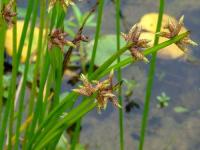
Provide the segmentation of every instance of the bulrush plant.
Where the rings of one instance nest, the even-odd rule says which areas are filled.
[[[113,77],[114,73],[113,70],[112,70],[108,78],[109,79],[103,80],[105,81],[100,81],[94,80],[90,82],[89,81],[86,76],[85,77],[82,73],[80,80],[83,82],[83,86],[81,86],[77,89],[73,89],[73,91],[79,93],[81,95],[89,97],[96,93],[96,98],[98,111],[100,112],[101,109],[106,109],[108,101],[110,100],[113,104],[115,106],[121,108],[121,107],[118,102],[117,98],[118,97],[113,94],[114,91],[120,84],[113,85]]]
[[[15,24],[15,21],[12,19],[17,15],[16,12],[13,11],[13,8],[14,0],[10,0],[8,4],[4,4],[3,7],[3,9],[1,11],[2,16],[5,21],[10,28],[13,24]]]
[[[76,2],[71,0],[50,0],[47,4],[47,0],[28,0],[28,4],[24,21],[19,47],[16,46],[16,34],[17,28],[15,23],[16,19],[18,5],[15,0],[0,0],[1,12],[1,16],[0,29],[1,33],[6,33],[7,27],[13,28],[13,46],[14,54],[12,60],[12,74],[8,91],[8,97],[2,97],[5,91],[4,86],[3,76],[9,74],[4,72],[4,50],[5,34],[0,34],[0,109],[0,150],[9,149],[7,150],[15,149],[32,150],[49,149],[54,150],[61,139],[66,137],[66,130],[75,124],[77,129],[70,140],[71,150],[75,149],[77,144],[81,120],[87,113],[97,107],[99,112],[107,107],[108,102],[112,103],[116,109],[119,109],[120,143],[120,150],[124,150],[123,113],[123,98],[121,94],[121,86],[122,82],[121,69],[137,61],[143,61],[148,63],[147,55],[155,54],[157,51],[174,43],[178,45],[182,50],[186,51],[185,47],[189,45],[198,45],[189,38],[189,32],[179,34],[180,29],[183,24],[183,16],[177,24],[169,20],[169,24],[166,27],[170,32],[160,32],[159,28],[162,17],[164,7],[163,0],[160,0],[160,7],[157,33],[155,36],[156,41],[153,47],[148,47],[149,40],[139,38],[143,27],[138,25],[133,25],[127,34],[121,32],[121,35],[127,42],[126,46],[120,47],[120,0],[116,0],[116,28],[117,42],[116,40],[117,49],[105,62],[94,69],[97,48],[100,35],[104,9],[104,0],[97,0],[93,7],[86,14],[74,37],[69,37],[64,23],[67,15],[68,8]],[[82,42],[88,42],[89,38],[83,34],[83,30],[86,28],[85,24],[96,11],[97,9],[96,29],[94,41],[93,52],[90,61],[88,72],[80,72],[80,79],[82,83],[77,82],[74,88],[67,90],[63,98],[61,91],[64,81],[63,77],[66,69],[69,69],[72,61],[73,51],[81,47]],[[38,49],[36,61],[32,65],[30,60],[34,31],[37,21],[40,26],[40,31],[37,44]],[[26,60],[24,66],[24,71],[21,76],[18,73],[23,46],[26,38],[28,38],[28,50]],[[141,132],[140,150],[143,146],[148,115],[148,103],[145,108]],[[30,96],[24,96],[27,91],[30,66],[34,66],[34,75],[33,79],[29,85],[31,84],[31,92]],[[127,51],[131,52],[128,58],[121,60],[119,57]],[[117,69],[118,75],[118,84],[113,84],[114,73]],[[158,43],[159,35],[170,39],[162,43]],[[84,97],[81,103],[75,107],[75,103],[80,96]],[[40,7],[40,14],[38,17],[38,10]],[[77,4],[81,4],[84,2],[78,1]],[[18,77],[22,82],[18,83]],[[152,89],[148,86],[147,91]],[[118,64],[114,64],[117,59]],[[29,34],[26,33],[30,30]]]
[[[168,24],[166,24],[164,28],[168,30],[170,32],[162,32],[161,31],[160,36],[165,37],[169,39],[170,39],[180,34],[181,29],[184,25],[184,16],[185,15],[181,16],[178,22],[174,22],[169,18]],[[187,53],[188,51],[188,46],[190,45],[194,46],[198,46],[198,44],[192,40],[190,39],[189,34],[188,36],[179,41],[175,43],[182,51]]]
[[[148,43],[151,41],[144,39],[140,39],[139,40],[142,29],[142,27],[136,24],[136,25],[133,26],[130,30],[128,34],[122,33],[121,34],[126,41],[133,44],[130,48],[129,51],[130,51],[132,56],[136,59],[138,60],[142,60],[147,63],[149,62],[147,58],[139,51],[142,49],[150,47],[148,45]]]

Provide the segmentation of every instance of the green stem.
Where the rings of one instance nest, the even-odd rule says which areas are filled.
[[[83,119],[79,119],[76,123],[75,131],[74,131],[71,144],[71,150],[75,150],[76,149],[76,145],[77,145],[80,133],[81,124],[81,120]]]
[[[121,85],[118,89],[118,95],[119,103],[121,106],[121,108],[119,108],[119,119],[120,135],[120,150],[124,150],[124,125],[123,123],[124,119],[123,115],[123,111],[122,107],[123,109],[122,93],[122,89]],[[119,51],[120,47],[120,0],[117,0],[115,1],[116,5],[115,3],[116,9],[116,31],[117,47],[117,51]],[[117,70],[117,77],[119,83],[122,79],[122,73],[121,68],[120,66]],[[120,55],[117,60],[117,63],[120,63]]]
[[[45,46],[43,38],[44,28],[44,24],[47,19],[48,21],[48,17],[46,20],[45,17],[46,8],[46,4],[45,0],[41,0],[40,3],[40,28],[38,42],[37,48],[38,47],[37,53],[37,57],[34,70],[32,86],[31,91],[29,102],[28,109],[28,113],[27,118],[32,115],[35,104],[35,100],[37,87],[37,83],[38,75],[42,72],[40,68],[42,68],[41,60],[41,56],[43,56],[45,52],[44,50],[46,45]],[[26,127],[24,139],[23,146],[25,149],[27,142],[26,144],[28,134],[28,130],[31,129],[28,127],[27,129]],[[43,59],[42,63],[47,61],[46,60],[46,59]],[[46,32],[48,31],[46,28]],[[44,37],[47,38],[47,36]],[[44,58],[46,58],[45,56]]]
[[[3,83],[4,67],[4,49],[5,39],[7,27],[6,23],[3,18],[4,17],[0,16],[0,34],[1,32],[0,39],[0,123],[1,121],[1,115],[3,114],[1,114],[3,110],[2,111],[3,106],[2,108],[3,102],[3,94],[4,90]],[[2,5],[3,7],[3,3],[4,5],[6,1],[4,0],[4,1],[2,0],[0,3],[0,10],[4,9],[3,8]]]
[[[1,32],[0,39],[0,122],[1,120],[2,107],[3,97],[3,90],[4,92],[3,82],[4,66],[4,45],[5,41],[6,29],[7,28],[5,22],[1,20],[3,23],[1,24],[3,24],[0,28],[0,34]]]
[[[100,34],[101,26],[102,22],[102,18],[104,5],[104,0],[100,0],[99,2],[98,9],[98,14],[97,23],[95,35],[95,39],[93,49],[91,60],[89,68],[89,73],[88,73],[89,75],[93,72],[95,60],[96,54],[98,43],[99,38]]]
[[[8,100],[5,107],[5,112],[3,117],[2,126],[0,132],[0,149],[2,149],[4,144],[5,134],[7,125],[10,112],[14,112],[14,101],[16,89],[17,69],[18,70],[20,59],[22,51],[22,49],[24,45],[26,34],[28,28],[28,24],[32,13],[33,7],[33,5],[32,0],[29,0],[28,6],[25,19],[24,25],[23,29],[19,46],[17,56],[16,62],[17,63],[13,64],[12,76],[9,88],[8,96]],[[11,117],[13,116],[11,113]],[[11,120],[13,120],[12,117]]]
[[[93,109],[96,105],[93,100],[95,96],[92,96],[92,97],[82,102],[81,105],[80,105],[75,109],[74,109],[61,120],[55,125],[53,126],[55,127],[51,128],[50,132],[49,132],[46,134],[41,134],[34,146],[34,147],[38,147],[35,149],[41,149],[41,146],[42,144],[42,147],[45,146],[46,140],[47,139],[51,138],[52,135],[55,131],[60,130],[64,130],[66,128],[66,124],[69,127],[71,125],[79,119],[80,119],[81,116],[84,116],[82,115],[86,113],[90,110]],[[88,107],[87,108],[87,109],[84,108]],[[39,146],[40,148],[38,148]]]
[[[157,52],[155,52],[152,54],[152,58],[150,62],[150,68],[148,74],[147,86],[146,91],[145,101],[143,114],[142,119],[141,129],[140,133],[140,137],[139,150],[143,150],[145,139],[145,135],[146,129],[148,125],[148,119],[149,109],[150,101],[152,90],[154,78],[156,66],[156,58]],[[159,14],[158,18],[157,25],[156,33],[160,32],[162,23],[162,19],[164,10],[164,0],[160,0],[160,5]],[[154,42],[154,46],[158,45],[159,41],[159,36],[157,35],[156,34]]]
[[[32,19],[31,27],[30,28],[30,33],[28,45],[28,50],[26,59],[24,72],[23,76],[22,85],[19,97],[19,110],[17,118],[16,135],[16,140],[14,148],[16,150],[19,148],[19,142],[20,128],[23,114],[24,106],[24,98],[26,90],[26,86],[28,73],[30,62],[31,50],[33,41],[34,31],[36,23],[37,17],[37,13],[39,5],[39,0],[36,0],[34,4],[33,14]],[[10,137],[10,145],[12,141],[12,137]]]
[[[30,125],[30,130],[28,134],[28,139],[29,139],[27,147],[27,149],[31,149],[32,146],[31,141],[33,135],[35,131],[36,126],[38,122],[38,118],[41,123],[42,118],[41,120],[40,112],[41,114],[44,110],[43,109],[43,93],[46,80],[50,65],[50,56],[48,51],[46,51],[46,56],[45,63],[43,68],[42,75],[40,82],[40,87],[38,95],[38,98],[36,103],[35,112],[33,116],[33,120],[31,126]],[[55,18],[51,20],[51,28],[52,26],[52,29],[55,24],[55,22],[53,21],[57,20],[56,25],[58,27],[62,27],[62,25],[63,21],[57,19],[61,17],[63,19],[64,19],[63,16],[58,16],[60,15],[58,14],[63,15],[63,11],[62,13],[56,14],[56,20]],[[60,68],[58,76],[59,83],[56,83],[56,88],[57,94],[55,94],[56,100],[59,100],[59,94],[61,82],[61,78],[60,75],[62,71],[61,70]],[[52,17],[55,17],[55,14],[52,13]],[[52,9],[54,10],[56,6]],[[60,60],[59,57],[58,59]],[[52,52],[54,52],[53,50]],[[62,68],[62,64],[61,67]]]

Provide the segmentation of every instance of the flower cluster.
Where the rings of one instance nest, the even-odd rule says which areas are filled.
[[[54,47],[52,46],[58,46],[62,51],[64,50],[64,46],[66,45],[74,47],[76,47],[76,45],[72,44],[74,43],[70,41],[65,39],[67,35],[68,34],[60,29],[54,29],[50,34],[49,36],[50,40],[49,38],[48,48],[51,49]]]
[[[173,22],[170,18],[167,25],[166,24],[164,28],[169,30],[169,32],[163,32],[159,33],[159,35],[170,39],[178,35],[179,35],[180,32],[182,27],[184,26],[183,19],[184,21],[184,16],[181,16],[181,17],[178,22]],[[196,44],[195,42],[191,40],[189,36],[186,37],[181,40],[177,42],[176,41],[176,45],[184,52],[187,52],[187,46],[190,45],[197,46],[197,42]]]
[[[59,2],[63,8],[63,9],[65,12],[68,6],[73,4],[73,1],[71,0],[50,0],[48,11],[49,9],[49,11],[55,6],[56,2]]]
[[[141,31],[142,31],[142,27],[136,24],[136,25],[133,26],[130,30],[128,34],[122,33],[121,34],[124,39],[128,42],[133,44],[130,49],[129,49],[133,57],[138,60],[143,60],[145,62],[149,62],[148,60],[141,52],[142,49],[147,48],[149,47],[148,43],[151,41],[144,39],[140,39]]]
[[[15,25],[14,19],[13,21],[13,16],[14,18],[17,14],[15,12],[14,13],[12,9],[14,1],[12,0],[10,0],[8,4],[4,5],[2,10],[1,11],[2,16],[4,20],[5,20],[9,27],[13,25],[14,23]]]
[[[77,89],[73,89],[73,91],[80,94],[84,96],[91,96],[96,93],[97,95],[96,97],[98,110],[105,109],[109,100],[113,103],[114,106],[121,108],[121,106],[119,105],[117,97],[113,94],[113,92],[120,84],[113,85],[113,81],[112,83],[114,73],[112,70],[108,78],[109,79],[107,79],[103,81],[93,81],[89,82],[89,80],[82,74],[80,79],[83,83],[84,84]]]

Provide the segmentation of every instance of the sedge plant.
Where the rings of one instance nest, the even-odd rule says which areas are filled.
[[[153,47],[147,47],[148,41],[139,39],[140,31],[140,27],[136,25],[132,27],[128,34],[121,33],[127,42],[123,48],[120,44],[120,0],[115,0],[116,8],[116,50],[101,66],[95,66],[95,60],[98,59],[96,55],[100,35],[103,16],[104,0],[97,0],[95,4],[91,9],[82,19],[77,26],[77,33],[70,39],[65,31],[65,20],[68,12],[68,8],[75,3],[71,0],[60,0],[62,1],[51,0],[47,1],[43,0],[28,1],[21,37],[17,37],[17,11],[18,5],[15,0],[0,0],[1,13],[0,22],[0,102],[0,150],[7,149],[21,149],[28,150],[55,149],[60,140],[66,133],[66,129],[70,128],[73,124],[76,124],[75,130],[72,137],[70,150],[76,149],[80,132],[81,121],[87,113],[96,108],[101,111],[106,108],[108,102],[112,102],[119,110],[120,144],[120,150],[124,149],[123,104],[121,84],[123,68],[138,61],[143,61],[148,62],[146,56],[153,54],[150,65],[153,71],[150,72],[151,83],[148,84],[147,93],[145,108],[141,132],[140,150],[143,148],[146,127],[147,125],[149,99],[152,85],[152,78],[154,74],[156,53],[160,50],[174,43],[179,44],[184,41],[188,43],[189,31],[182,34],[171,34],[169,40],[158,44],[158,39],[160,35],[156,34],[155,42]],[[84,35],[85,25],[91,16],[93,16],[98,7],[98,11],[92,56],[91,56],[88,70],[84,70],[84,74],[79,75],[83,83],[76,83],[74,90],[69,88],[65,97],[61,97],[63,78],[65,75],[65,70],[69,69],[70,61],[73,52],[78,49],[81,43],[88,41],[88,37]],[[4,52],[4,45],[6,38],[6,32],[10,27],[13,31],[13,44],[12,67],[10,85],[8,91],[8,97],[3,105],[3,98]],[[37,41],[37,55],[34,61],[31,60],[31,54],[33,47],[34,34],[37,24],[39,24],[39,33]],[[26,39],[28,39],[28,46],[23,74],[19,76],[18,71],[21,64],[20,59],[23,54],[23,49]],[[25,96],[28,89],[28,73],[32,64],[34,65],[33,79],[29,87],[30,91],[30,96]],[[164,0],[160,0],[160,13],[158,21],[157,32],[160,31],[162,17],[164,6]],[[121,60],[119,57],[127,51],[131,52],[128,58]],[[118,83],[113,84],[114,71],[117,71],[117,75]],[[80,96],[82,96],[82,102],[77,106],[74,105]],[[21,78],[21,85],[19,87],[18,78]],[[113,92],[118,88],[118,96]],[[102,81],[101,79],[108,76],[109,77]],[[162,35],[166,36],[169,34],[163,33]],[[20,38],[18,45],[17,38]],[[112,63],[117,60],[116,64]],[[38,17],[38,10],[40,14]]]

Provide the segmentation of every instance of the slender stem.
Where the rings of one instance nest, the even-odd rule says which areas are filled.
[[[31,142],[32,137],[35,131],[38,121],[40,121],[42,120],[40,114],[41,113],[43,112],[43,93],[45,84],[47,77],[48,71],[50,66],[50,59],[49,61],[50,56],[47,50],[46,53],[45,66],[42,68],[44,69],[42,75],[40,82],[40,87],[38,95],[38,98],[36,103],[35,112],[33,116],[33,120],[31,126],[30,125],[30,130],[28,134],[28,138],[27,139],[29,140],[27,145],[27,149],[30,149],[32,147]],[[59,83],[57,85],[56,89],[57,93],[56,96],[56,100],[59,100],[59,94],[58,96],[60,89],[61,79],[60,75],[62,71],[62,64],[59,71],[59,78],[58,76]],[[57,27],[62,27],[63,23],[63,21],[62,20],[58,20],[58,18],[60,18],[64,19],[64,17],[58,15],[63,15],[63,13],[58,13],[60,14],[56,14],[57,21],[56,24]],[[56,20],[56,19],[54,20],[52,19],[51,25],[52,29],[55,23],[56,22],[52,22]],[[54,14],[52,14],[52,17],[55,17]],[[54,9],[57,6],[54,6],[53,11]],[[59,57],[58,59],[60,60]],[[54,52],[53,50],[52,52]],[[56,71],[55,69],[54,71]]]
[[[55,87],[54,92],[55,90],[54,97],[52,105],[52,109],[53,108],[59,104],[59,95],[61,90],[62,78],[63,60],[63,54],[60,49],[61,48],[55,48],[51,50],[54,51],[56,55],[55,56],[57,57],[54,57],[56,61],[52,63],[57,64],[55,68],[54,69],[55,80],[54,81]],[[60,8],[62,6],[58,6],[59,10],[57,21],[57,28],[63,28],[64,18],[66,13],[65,12],[65,11]]]
[[[12,38],[13,42],[13,59],[12,63],[13,69],[14,67],[17,62],[17,23],[15,23],[13,27],[13,40]],[[14,115],[14,109],[13,107],[15,106],[10,107],[12,108],[10,114],[9,130],[8,141],[9,139],[8,144],[9,142],[8,147],[8,149],[11,149],[11,142],[12,142],[11,140],[13,131]],[[15,12],[17,13],[17,5],[16,0],[14,0],[13,7]],[[17,18],[16,16],[12,19],[16,22],[17,22]],[[13,103],[14,105],[14,102]]]
[[[119,108],[119,119],[120,135],[120,150],[124,150],[124,125],[123,123],[124,119],[123,115],[123,111],[122,107],[123,109],[122,93],[122,87],[120,86],[118,90],[118,95],[119,103],[121,106],[121,108]],[[121,1],[119,0],[117,0],[115,1],[116,5],[115,3],[116,9],[116,34],[117,44],[116,48],[117,46],[117,51],[121,50],[120,49],[120,5]],[[122,73],[121,68],[120,66],[117,70],[117,77],[119,83],[122,79]],[[120,63],[120,55],[117,60],[117,63]]]
[[[6,30],[7,26],[6,28],[6,24],[1,18],[0,20],[1,20],[3,25],[0,27],[0,34],[1,32],[0,39],[0,122],[1,120],[2,107],[3,97],[3,90],[4,92],[3,82],[4,66],[4,46],[5,40]]]
[[[37,17],[37,13],[39,5],[39,0],[36,0],[34,6],[33,12],[32,21],[30,29],[30,33],[29,40],[27,56],[25,64],[25,67],[23,76],[22,85],[19,97],[19,110],[17,119],[16,136],[16,140],[14,148],[16,150],[19,148],[19,139],[20,129],[22,118],[23,111],[24,109],[23,110],[24,106],[23,108],[24,103],[24,99],[26,88],[27,78],[29,67],[30,58],[31,54],[32,42],[33,44],[34,31],[36,23]],[[10,138],[12,138],[11,136]],[[12,141],[11,139],[10,141]]]
[[[16,56],[17,58],[16,62],[13,66],[12,73],[12,77],[10,83],[8,94],[8,100],[5,107],[5,112],[3,117],[2,126],[0,130],[0,149],[2,149],[4,144],[5,134],[9,116],[10,112],[13,112],[14,108],[14,100],[16,89],[17,69],[18,70],[20,59],[22,51],[22,49],[24,45],[26,34],[28,28],[28,24],[32,13],[33,7],[33,5],[32,0],[29,0],[24,24],[23,29],[19,46],[17,56]],[[12,118],[12,115],[11,116]]]
[[[129,44],[123,47],[115,53],[107,60],[92,74],[89,76],[90,79],[94,79],[102,72],[114,62],[112,61],[114,61],[122,54],[129,49],[132,45],[133,44]]]
[[[101,26],[102,22],[102,18],[104,5],[104,0],[100,0],[99,2],[98,9],[98,14],[97,23],[95,35],[95,39],[93,49],[92,56],[89,69],[89,73],[88,73],[89,75],[93,72],[95,60],[96,54],[98,43],[99,38],[100,34]]]
[[[37,57],[34,70],[33,80],[32,85],[29,103],[29,111],[28,116],[30,116],[33,110],[34,101],[36,93],[37,83],[37,79],[40,69],[39,70],[40,64],[41,59],[43,42],[42,43],[44,29],[45,15],[45,11],[46,5],[45,0],[41,0],[40,3],[40,29],[39,33],[38,44]]]
[[[42,99],[43,101],[43,93],[46,80],[48,74],[49,66],[50,62],[49,61],[48,54],[46,54],[45,59],[44,70],[42,71],[42,75],[40,81],[39,94],[38,92],[37,100],[35,105],[35,109],[33,111],[33,119],[31,124],[26,134],[26,139],[28,139],[28,145],[26,146],[29,146],[29,142],[31,137],[33,136],[37,123],[41,116],[40,115],[41,111],[42,112],[43,103]]]
[[[42,54],[43,56],[46,51],[45,50],[46,44],[44,44],[44,40],[42,40],[43,38],[44,26],[45,21],[48,21],[48,17],[46,20],[45,18],[46,6],[46,2],[45,0],[41,0],[40,3],[40,28],[38,42],[37,48],[38,47],[37,53],[37,57],[34,70],[32,86],[31,91],[29,102],[28,109],[27,108],[28,112],[27,117],[33,115],[33,112],[35,104],[35,100],[37,89],[37,82],[38,74],[41,73],[42,75],[42,76],[46,74],[41,71],[42,70],[44,70],[40,68],[42,68],[41,60]],[[30,128],[28,126],[25,131],[24,139],[23,144],[23,148],[25,148],[27,143],[27,140],[28,132]],[[45,62],[45,64],[47,60],[46,58],[48,57],[44,57],[42,63]],[[47,38],[47,33],[45,33],[45,37],[44,38]],[[48,26],[46,29],[46,32],[48,32]]]
[[[78,109],[74,109],[61,120],[55,125],[53,125],[55,126],[48,131],[51,131],[46,134],[41,135],[43,136],[38,137],[38,139],[33,148],[35,147],[40,147],[40,145],[43,145],[44,146],[45,141],[50,138],[50,137],[55,131],[60,129],[63,130],[66,128],[66,124],[69,127],[71,125],[76,121],[82,116],[90,110],[94,108],[96,105],[97,104],[93,102],[93,100],[95,96],[92,96],[92,97],[82,102],[81,105],[78,106]],[[84,108],[88,107],[87,108],[87,109]],[[41,137],[44,136],[43,138]],[[37,148],[39,149],[41,148]]]
[[[83,119],[79,119],[76,123],[75,131],[74,131],[71,144],[71,150],[75,150],[76,149],[76,145],[77,145],[80,133],[81,124],[81,120]]]
[[[155,52],[152,54],[152,58],[150,62],[150,68],[148,74],[147,86],[146,91],[145,101],[143,114],[142,119],[141,129],[140,133],[140,137],[139,150],[143,150],[145,139],[145,135],[146,129],[148,125],[148,119],[149,109],[150,101],[152,90],[154,78],[156,66],[156,58],[157,52]],[[158,17],[156,33],[160,32],[162,23],[162,19],[164,10],[164,0],[160,0],[159,16]],[[156,46],[158,44],[159,40],[159,36],[157,35],[156,34],[154,42],[154,46]]]

